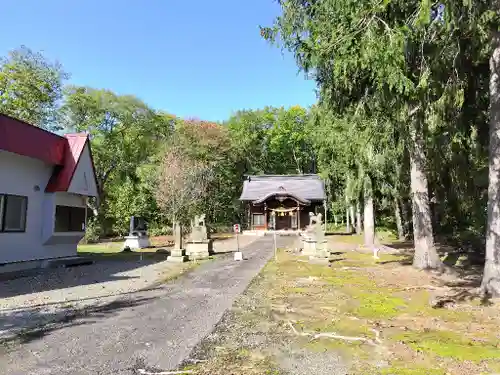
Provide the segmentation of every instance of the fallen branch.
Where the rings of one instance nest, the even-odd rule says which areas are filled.
[[[339,335],[333,332],[318,333],[306,332],[298,332],[290,321],[288,324],[292,330],[295,335],[312,337],[312,339],[326,338],[342,340],[347,341],[359,341],[364,342],[370,345],[375,346],[382,343],[380,339],[380,336],[379,332],[373,329],[372,331],[375,332],[376,337],[375,341],[364,337],[355,337]]]
[[[150,372],[143,369],[138,369],[139,374],[146,375],[178,375],[194,373],[192,370],[176,371],[156,372]]]
[[[435,290],[450,289],[448,288],[435,286],[429,285],[426,285],[422,286],[417,286],[407,287],[400,289],[403,291],[408,291],[422,289]]]

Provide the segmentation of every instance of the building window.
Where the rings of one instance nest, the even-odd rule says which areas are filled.
[[[26,228],[27,204],[28,198],[24,196],[10,195],[1,194],[0,197],[0,232],[24,232]]]
[[[265,221],[264,216],[263,214],[253,214],[253,225],[256,226],[261,226],[265,225]]]
[[[86,208],[82,207],[78,207],[66,206],[57,205],[55,215],[55,232],[84,232],[85,230]]]

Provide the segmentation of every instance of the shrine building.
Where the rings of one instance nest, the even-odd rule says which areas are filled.
[[[309,212],[322,213],[325,218],[326,198],[324,182],[317,174],[304,174],[302,175],[267,175],[247,176],[243,184],[243,189],[240,199],[245,206],[247,221],[246,229],[252,231],[296,231],[304,229],[309,223]]]

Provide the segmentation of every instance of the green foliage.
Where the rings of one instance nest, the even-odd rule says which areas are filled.
[[[409,2],[402,1],[334,0],[317,1],[288,0],[280,2],[282,13],[271,27],[260,29],[263,37],[292,51],[300,68],[317,82],[319,102],[308,110],[297,106],[238,111],[221,125],[194,119],[184,119],[153,109],[132,95],[119,95],[110,90],[76,86],[61,87],[67,76],[60,65],[23,47],[0,60],[0,111],[40,126],[88,132],[92,139],[92,147],[99,185],[99,200],[90,204],[95,220],[89,226],[89,237],[126,233],[130,215],[146,216],[154,233],[169,234],[171,219],[160,210],[155,199],[161,158],[167,148],[180,147],[188,160],[209,166],[212,174],[208,193],[194,203],[185,215],[206,212],[207,221],[221,226],[245,220],[238,198],[244,174],[318,173],[325,179],[329,206],[328,221],[345,222],[346,207],[363,202],[363,189],[369,180],[374,201],[377,226],[393,230],[395,226],[395,208],[401,214],[406,235],[411,231],[410,155],[413,149],[409,128],[415,127],[424,144],[429,192],[434,230],[457,243],[480,249],[485,231],[485,208],[487,197],[488,110],[489,46],[490,31],[499,25],[498,15],[490,0],[477,3],[444,1],[443,20],[436,18],[436,4],[426,0]]]
[[[239,111],[225,123],[229,131],[234,153],[238,163],[238,168],[242,174],[279,174],[310,173],[314,171],[314,153],[311,136],[308,129],[309,115],[307,109],[297,106],[293,106],[287,109],[268,107],[262,110],[250,111]]]
[[[156,164],[157,147],[170,137],[176,118],[163,113],[156,113],[140,100],[130,95],[118,95],[108,90],[101,90],[85,87],[68,86],[65,90],[65,101],[61,110],[62,122],[67,130],[85,132],[91,136],[93,157],[98,181],[100,205],[91,207],[97,212],[97,219],[102,227],[104,235],[111,234],[125,234],[128,229],[128,221],[131,215],[143,215],[152,221],[158,218],[158,212],[153,195],[155,168],[150,166]]]
[[[90,218],[87,223],[87,225],[84,239],[83,240],[84,243],[94,243],[98,241],[101,235],[101,229],[95,218]]]
[[[402,211],[404,230],[408,233],[410,226],[409,155],[414,149],[410,130],[424,143],[424,168],[427,175],[434,228],[439,235],[456,237],[485,236],[485,206],[487,194],[487,163],[488,59],[491,54],[490,31],[500,28],[499,14],[493,1],[475,2],[385,1],[380,2],[345,0],[308,1],[286,0],[280,2],[282,12],[271,27],[261,28],[261,35],[272,43],[279,43],[294,54],[299,67],[315,79],[320,94],[319,104],[312,112],[311,126],[314,130],[314,146],[320,172],[337,187],[330,194],[331,199],[339,204],[349,205],[359,200],[364,174],[369,174],[373,183],[376,210],[381,218],[376,222],[388,225],[395,220],[384,219],[394,216],[394,202],[398,203],[397,209]],[[438,18],[440,5],[443,14]]]
[[[62,84],[68,77],[59,63],[47,60],[42,54],[34,52],[24,46],[10,52],[8,56],[0,59],[0,112],[44,128],[57,129],[58,105],[62,97]]]
[[[153,222],[154,223],[150,223],[150,225],[148,229],[150,235],[154,237],[156,236],[160,236],[173,235],[173,230],[171,226],[163,225]]]
[[[276,111],[274,122],[268,131],[267,137],[268,141],[268,159],[267,168],[271,168],[274,174],[280,174],[295,173],[300,174],[309,172],[312,168],[314,158],[311,139],[307,126],[309,116],[307,110],[298,106],[293,106],[286,110],[282,107]]]
[[[132,181],[131,177],[127,177],[118,184],[111,184],[107,193],[107,217],[113,221],[113,232],[122,235],[128,234],[129,228],[129,221],[131,216],[137,216],[148,217],[149,220],[155,220],[156,218],[154,214],[159,210],[151,190],[146,186],[144,181],[139,178],[137,181]]]

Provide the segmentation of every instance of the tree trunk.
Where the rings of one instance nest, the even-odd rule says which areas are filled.
[[[361,206],[359,202],[357,202],[356,207],[356,232],[357,234],[361,234],[362,230],[361,219]]]
[[[350,205],[349,210],[350,210],[350,214],[352,230],[353,232],[355,229],[355,210],[354,205]]]
[[[410,146],[411,185],[413,228],[415,250],[413,266],[420,269],[436,269],[442,267],[442,263],[435,249],[429,202],[428,185],[426,170],[426,158],[422,125],[421,109],[414,116],[410,132],[412,143]]]
[[[500,32],[494,32],[493,39],[494,46],[493,53],[490,59],[490,121],[489,144],[489,178],[488,201],[487,211],[488,215],[486,239],[486,251],[485,264],[481,288],[484,293],[493,297],[500,297]]]
[[[93,206],[95,205],[87,204],[87,206],[92,212],[93,218],[96,219],[97,219],[99,213],[97,207]]]
[[[405,238],[405,234],[403,226],[401,214],[399,205],[399,201],[395,196],[394,201],[395,218],[397,229],[398,235],[398,239],[402,240],[403,239]]]
[[[410,221],[407,206],[407,201],[401,198],[399,200],[398,199],[401,210],[402,222],[404,237],[407,239],[410,233]]]
[[[352,232],[351,228],[349,209],[348,207],[346,210],[346,231],[347,233],[351,233]]]
[[[363,188],[364,212],[364,238],[365,246],[370,248],[374,248],[375,232],[374,217],[373,196],[372,185],[370,176],[365,176],[364,189]]]

